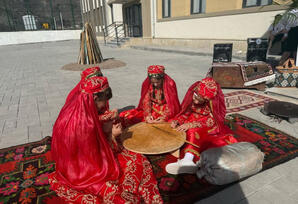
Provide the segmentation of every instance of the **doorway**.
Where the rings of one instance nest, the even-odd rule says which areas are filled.
[[[125,22],[126,28],[126,35],[130,37],[142,37],[143,34],[142,29],[142,17],[141,8],[141,4],[134,4],[130,6],[129,6],[124,9],[125,13],[124,24]]]

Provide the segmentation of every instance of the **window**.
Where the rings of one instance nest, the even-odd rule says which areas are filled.
[[[171,16],[171,0],[162,0],[162,14],[163,18],[166,18]]]
[[[272,0],[243,0],[243,8],[247,7],[262,6],[266,5],[270,5],[272,4]]]
[[[206,0],[191,0],[191,14],[193,14],[204,13],[205,11],[206,4]]]

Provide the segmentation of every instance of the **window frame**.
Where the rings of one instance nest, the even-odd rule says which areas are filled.
[[[189,0],[191,1],[191,5],[190,12],[192,14],[198,14],[203,13],[202,4],[203,6],[203,0],[200,0],[200,8],[199,12],[194,12],[193,9],[194,4],[194,0]]]
[[[248,8],[252,7],[265,6],[272,5],[273,1],[274,0],[269,0],[268,4],[266,5],[261,5],[261,0],[257,0],[256,5],[246,6],[247,0],[243,0],[242,8]]]
[[[171,0],[162,0],[162,18],[170,18],[171,16]],[[164,10],[164,6],[166,1],[168,1],[168,16],[165,16]]]

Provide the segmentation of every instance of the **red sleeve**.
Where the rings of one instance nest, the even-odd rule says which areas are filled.
[[[179,125],[180,125],[184,124],[187,119],[188,119],[191,114],[191,112],[190,111],[186,111],[186,112],[182,114],[178,117],[177,116],[174,120],[178,121]]]
[[[214,117],[213,118],[212,114],[208,114],[210,115],[203,116],[198,119],[198,120],[191,122],[192,129],[193,128],[212,128],[217,125],[216,124]]]
[[[117,111],[112,111],[109,110],[105,111],[102,115],[101,113],[98,117],[101,122],[105,122],[110,121],[116,118],[117,114]]]
[[[151,104],[150,91],[148,91],[145,96],[143,101],[143,105],[144,117],[145,119],[147,116],[151,116]]]
[[[168,121],[171,117],[171,113],[169,108],[167,104],[166,103],[166,107],[165,108],[163,117],[164,121]]]

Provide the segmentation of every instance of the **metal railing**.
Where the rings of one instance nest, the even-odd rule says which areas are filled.
[[[118,46],[119,46],[121,41],[122,41],[127,37],[126,32],[126,28],[125,24],[122,23],[124,22],[115,22],[109,25],[105,28],[104,29],[104,41],[106,45],[108,41],[116,40]]]
[[[24,0],[20,1],[14,0],[0,0],[0,32],[21,31],[44,30],[52,30],[75,29],[82,29],[82,18],[80,10],[80,2],[72,0],[56,1],[52,0],[42,1]]]

